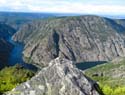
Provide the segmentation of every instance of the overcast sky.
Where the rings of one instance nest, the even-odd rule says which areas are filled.
[[[83,13],[94,14],[98,13],[105,14],[117,14],[121,15],[125,14],[125,0],[0,0],[0,11],[15,11],[19,12],[17,11],[24,12],[48,12],[65,13]]]

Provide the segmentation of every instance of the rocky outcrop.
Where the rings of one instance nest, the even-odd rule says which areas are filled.
[[[78,17],[72,17],[56,18],[38,21],[35,21],[31,23],[24,25],[13,37],[14,40],[19,42],[23,42],[25,43],[25,47],[24,52],[23,51],[25,61],[30,60],[30,62],[38,64],[42,66],[44,65],[46,66],[50,61],[51,60],[59,56],[78,62],[89,61],[108,61],[119,56],[123,57],[124,55],[125,57],[125,29],[124,20],[113,20],[96,16],[82,16]]]
[[[56,58],[56,59],[51,61],[48,67],[44,68],[30,80],[18,86],[10,92],[6,93],[8,95],[104,95],[101,92],[101,91],[96,83],[87,77],[78,69],[72,64],[75,64],[71,61],[64,59]]]

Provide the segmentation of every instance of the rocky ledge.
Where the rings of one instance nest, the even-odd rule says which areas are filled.
[[[18,86],[10,92],[6,93],[8,95],[102,95],[101,90],[100,90],[98,85],[93,81],[89,78],[84,75],[82,71],[78,69],[73,65],[75,63],[66,59],[56,58],[50,62],[49,66],[44,68],[30,80]]]

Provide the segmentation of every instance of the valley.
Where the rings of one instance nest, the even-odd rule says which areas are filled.
[[[21,42],[25,44],[24,51],[24,60],[26,61],[28,60],[41,66],[47,66],[49,62],[59,56],[60,56],[67,59],[72,60],[79,63],[81,62],[102,61],[109,61],[114,59],[115,58],[120,57],[124,57],[125,55],[125,40],[124,42],[125,36],[125,29],[124,20],[115,20],[101,17],[97,16],[93,16],[85,15],[87,16],[65,17],[61,18],[59,17],[55,18],[36,21],[27,24],[21,27],[19,31],[15,33],[13,37],[14,41]]]
[[[125,86],[124,81],[125,72],[124,68],[125,60],[124,62],[125,52],[125,20],[121,19],[111,19],[103,17],[91,15],[76,16],[72,16],[52,14],[47,14],[17,13],[0,13],[0,70],[0,90],[3,95],[65,95],[124,95],[125,90],[124,87]],[[10,84],[10,88],[6,87]],[[6,75],[9,76],[7,80]],[[1,75],[4,74],[5,76]]]

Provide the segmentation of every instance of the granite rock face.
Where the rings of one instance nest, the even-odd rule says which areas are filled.
[[[38,21],[35,21],[31,23],[24,25],[13,37],[14,40],[19,42],[23,42],[25,43],[25,47],[24,52],[23,51],[25,61],[27,61],[33,63],[38,64],[41,66],[45,66],[53,59],[59,56],[71,60],[78,62],[89,61],[108,61],[113,59],[117,57],[124,57],[125,55],[125,24],[124,26],[125,21],[123,20],[113,20],[101,17],[95,16],[81,16],[77,17],[70,17],[56,18]]]
[[[49,66],[44,68],[30,80],[18,86],[10,92],[7,93],[7,95],[103,95],[100,90],[97,84],[93,81],[87,77],[78,69],[73,65],[73,62],[66,59],[63,59],[57,58],[53,60],[49,63]]]

